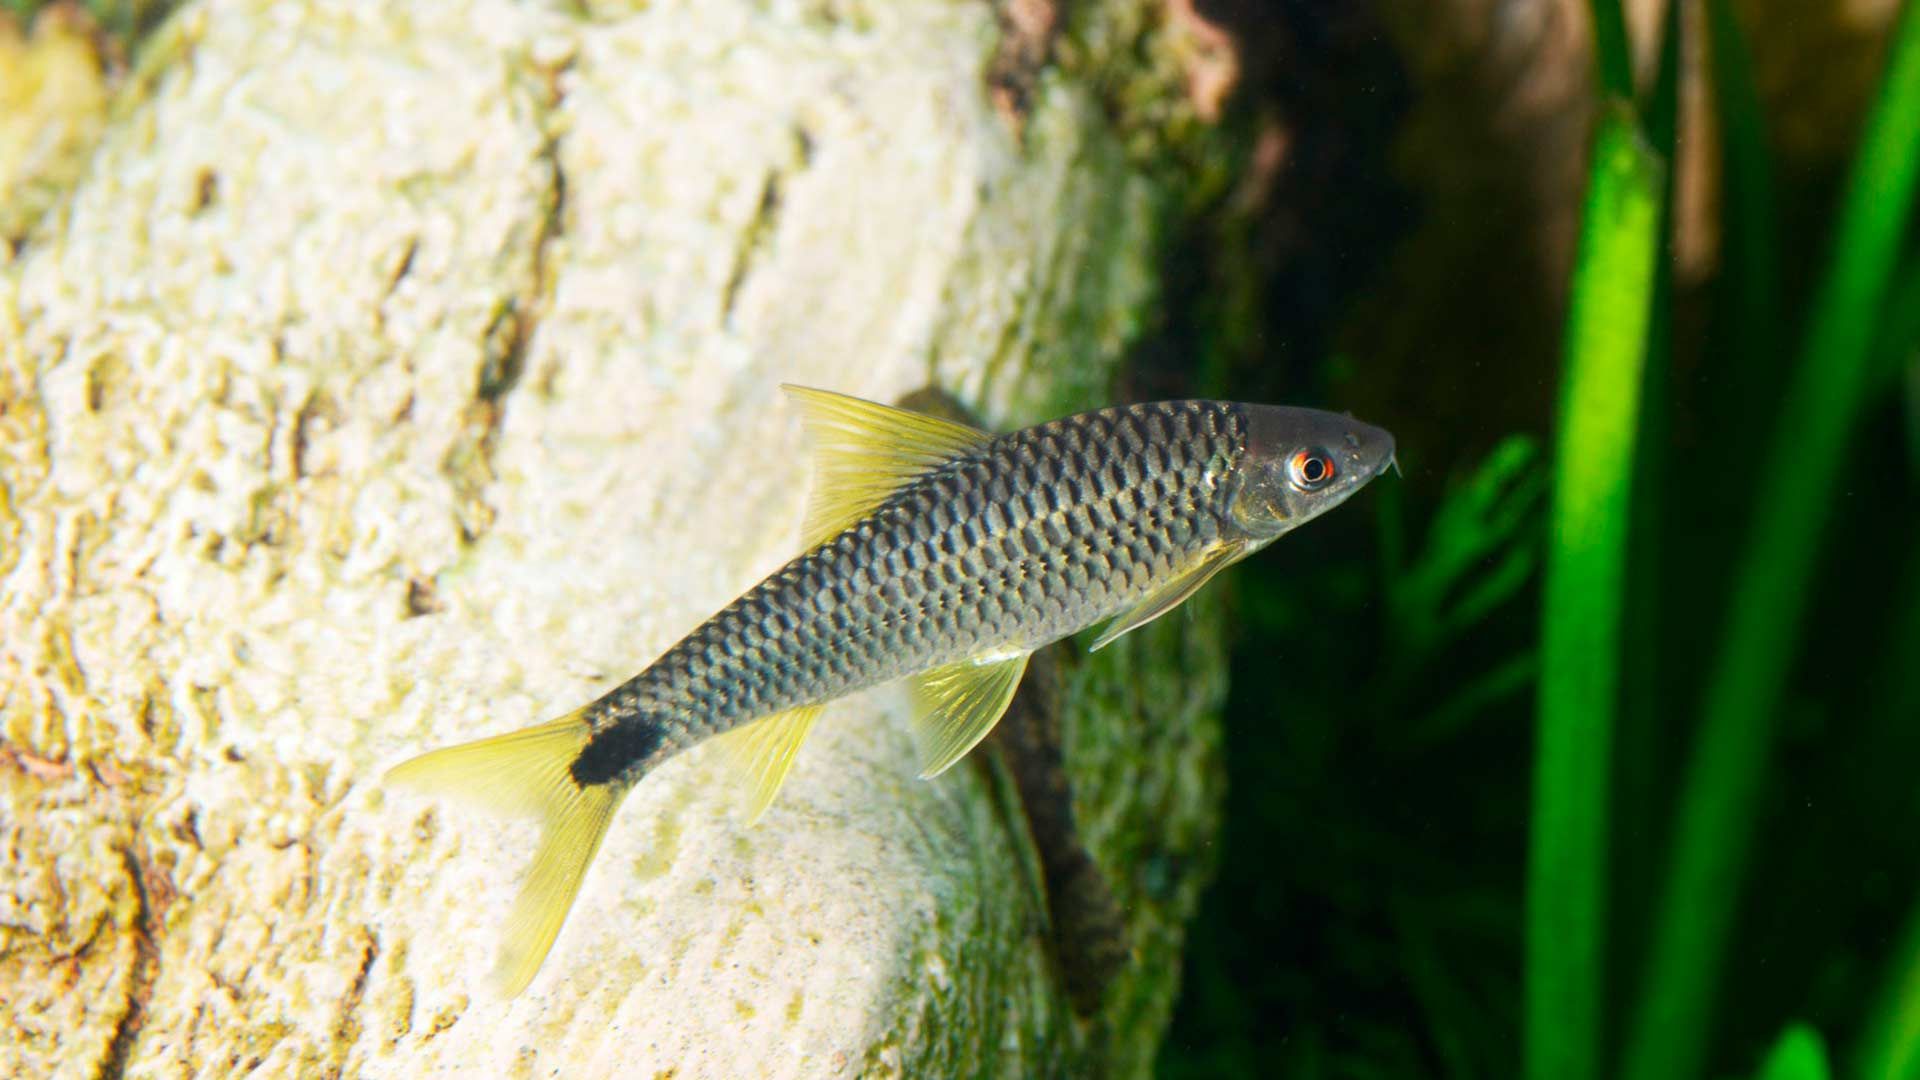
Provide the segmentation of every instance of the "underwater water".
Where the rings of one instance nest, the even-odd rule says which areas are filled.
[[[1295,163],[1276,204],[1338,176],[1375,177],[1339,189],[1350,204],[1256,210],[1242,229],[1263,283],[1226,313],[1241,335],[1195,336],[1223,393],[1350,408],[1397,433],[1404,473],[1239,573],[1226,761],[1232,785],[1217,878],[1196,922],[1161,1076],[1920,1077],[1920,252],[1911,215],[1920,156],[1920,14],[1910,2],[1851,40],[1857,65],[1796,60],[1826,30],[1785,28],[1781,4],[1673,5],[1636,80],[1618,4],[1569,5],[1597,21],[1599,105],[1562,184],[1455,183],[1450,154],[1485,157],[1488,100],[1408,63],[1411,15],[1279,4],[1239,9],[1276,54],[1267,107],[1290,120]],[[1572,208],[1564,258],[1529,261],[1552,205]]]
[[[1080,160],[1091,176],[1195,189],[1155,207],[1172,229],[1146,312],[1090,315],[1101,341],[1132,342],[1123,380],[1073,385],[1124,402],[1192,395],[1343,410],[1395,434],[1400,471],[1217,580],[1232,622],[1231,685],[1224,716],[1225,828],[1204,853],[1101,868],[1073,841],[1088,876],[1132,874],[1130,896],[1181,895],[1151,917],[1153,956],[1171,955],[1198,879],[1211,879],[1186,935],[1180,995],[1154,1067],[1165,1078],[1227,1077],[1920,1078],[1920,227],[1920,0],[1511,0],[1167,0],[1138,37],[1099,61],[1072,33],[1101,24],[1098,5],[996,2],[997,27],[1044,22],[1027,84],[999,82],[1005,105],[1185,49],[1231,57],[1230,94],[1195,134],[1112,86],[1113,155]],[[942,1038],[956,1046],[1071,1056],[1112,1040],[1128,1064],[1152,1054],[1172,967],[1115,949],[1143,986],[1106,1014],[1057,1001],[1024,877],[985,921],[969,977],[1005,968],[1038,1003],[1014,1035],[997,989]],[[102,1039],[106,1073],[125,1071],[142,1026],[175,886],[127,846],[107,863],[117,920],[96,916],[34,973],[106,963],[97,928],[114,930],[136,993]],[[50,7],[86,51],[82,135],[110,123],[104,81],[146,79],[135,41],[166,26],[176,0],[59,4],[5,0],[0,20],[0,64],[22,54],[11,28]],[[816,1063],[850,1030],[826,992],[713,1021]],[[404,933],[367,943],[342,1008],[415,1020]],[[489,316],[473,446],[493,437],[499,388],[520,379],[524,328],[511,304]],[[748,875],[691,869],[723,846],[686,838],[628,860],[626,881],[681,868],[683,898]],[[0,743],[0,771],[23,787],[73,779],[75,759],[37,758]],[[382,1062],[381,1023],[327,1016],[318,1042]],[[80,170],[0,209],[0,243],[58,202]],[[1018,863],[1021,828],[998,801],[969,841]],[[604,982],[628,992],[636,905],[615,915]],[[1203,769],[1183,758],[1183,837],[1212,828]],[[1210,703],[1167,718],[1125,700],[1108,713],[1177,733]],[[430,575],[404,582],[408,620],[446,608]],[[1010,347],[1068,370],[1087,361],[1045,335]],[[557,239],[568,191],[556,163],[538,245]],[[175,193],[199,212],[222,196],[211,167]],[[764,5],[824,26],[862,4]],[[419,1046],[461,1014],[421,998]],[[757,220],[780,208],[778,176],[756,177]],[[49,1054],[95,1052],[48,1020]],[[321,878],[351,895],[365,868],[333,864]],[[141,1054],[169,1053],[166,1019],[157,1009]],[[1095,269],[1138,236],[1077,251]],[[9,135],[0,94],[0,156],[38,146]],[[1062,47],[1048,53],[1054,11],[1072,14]],[[139,788],[108,761],[96,788]],[[50,866],[68,849],[51,829],[37,841]],[[170,829],[200,847],[197,809]],[[395,261],[389,291],[415,266],[412,246]],[[275,521],[261,502],[257,538],[270,548]],[[820,148],[796,131],[796,170]],[[617,1045],[599,1071],[637,1067]],[[878,971],[851,947],[831,959]],[[36,1010],[84,999],[63,989]],[[721,940],[698,921],[686,941]]]

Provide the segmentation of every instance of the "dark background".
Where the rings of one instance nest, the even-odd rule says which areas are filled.
[[[1227,715],[1228,816],[1215,879],[1192,930],[1181,999],[1159,1063],[1163,1076],[1509,1076],[1520,1070],[1523,937],[1545,514],[1566,299],[1595,91],[1582,27],[1487,43],[1483,4],[1224,0],[1199,7],[1237,37],[1245,68],[1225,126],[1243,170],[1173,247],[1166,325],[1134,358],[1139,397],[1191,392],[1346,409],[1397,433],[1404,471],[1235,571],[1236,642]],[[1828,262],[1842,186],[1882,64],[1888,18],[1847,20],[1841,5],[1731,4],[1747,35],[1771,167],[1782,304],[1766,312],[1743,308],[1732,284],[1747,241],[1725,219],[1727,165],[1696,124],[1716,91],[1700,64],[1683,61],[1668,266],[1649,365],[1648,474],[1639,492],[1610,830],[1607,1046],[1619,1047],[1638,991],[1682,774],[1697,730],[1702,678],[1721,640],[1731,568],[1758,499],[1825,501],[1833,507],[1764,785],[1746,823],[1757,836],[1706,1027],[1712,1075],[1753,1075],[1786,1025],[1808,1023],[1831,1050],[1836,1074],[1854,1075],[1870,1019],[1892,1007],[1914,957],[1903,943],[1920,895],[1920,506],[1916,493],[1916,293],[1889,301],[1882,373],[1852,437],[1841,491],[1783,491],[1760,470],[1769,439],[1791,436],[1796,403],[1782,398],[1816,281]],[[1264,167],[1256,148],[1279,133],[1284,164]],[[1911,236],[1901,280],[1920,280]]]

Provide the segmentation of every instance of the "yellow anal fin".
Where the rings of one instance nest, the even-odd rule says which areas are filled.
[[[756,822],[774,800],[792,766],[799,748],[824,706],[809,705],[761,718],[727,733],[717,739],[749,782],[749,823]]]
[[[916,721],[923,767],[921,778],[931,778],[944,772],[987,736],[1009,706],[1031,654],[1022,653],[1010,658],[965,661],[926,671],[911,680],[918,715]]]
[[[962,424],[837,393],[787,384],[782,387],[800,411],[813,447],[814,486],[804,529],[804,543],[811,549],[868,515],[909,480],[991,441],[992,435]]]
[[[1157,587],[1140,601],[1114,618],[1091,645],[1090,651],[1097,651],[1125,633],[1138,628],[1168,612],[1192,596],[1213,576],[1250,552],[1252,548],[1244,544],[1221,544],[1204,553],[1197,561]]]
[[[506,998],[519,994],[537,973],[557,936],[626,787],[617,783],[580,786],[569,770],[593,731],[579,711],[551,722],[501,736],[432,751],[395,766],[385,776],[390,783],[456,797],[494,811],[538,818],[543,834],[530,870],[507,919],[502,946],[491,978],[497,990]]]

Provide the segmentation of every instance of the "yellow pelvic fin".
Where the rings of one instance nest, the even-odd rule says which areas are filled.
[[[804,529],[805,545],[812,549],[867,515],[911,479],[993,439],[990,434],[965,425],[832,392],[786,384],[782,388],[800,411],[813,447],[815,471],[813,491]]]
[[[557,720],[492,738],[432,751],[400,764],[385,774],[388,782],[438,794],[452,795],[496,812],[536,817],[542,825],[542,839],[507,921],[501,949],[491,977],[496,989],[506,998],[520,994],[540,968],[578,892],[585,873],[604,836],[614,810],[628,789],[619,783],[579,786],[569,770],[593,731],[579,711]]]
[[[1143,599],[1114,618],[1091,645],[1090,651],[1097,651],[1120,636],[1157,618],[1176,607],[1197,592],[1211,577],[1249,553],[1253,549],[1247,544],[1219,544],[1206,552],[1197,561],[1157,587]]]
[[[823,709],[824,705],[810,705],[767,716],[728,732],[717,740],[749,782],[749,823],[757,822],[777,795],[811,726]]]
[[[931,778],[944,772],[987,736],[1009,706],[1031,654],[1022,653],[1007,659],[969,660],[924,672],[911,680],[917,713],[916,725],[923,765],[922,778]]]

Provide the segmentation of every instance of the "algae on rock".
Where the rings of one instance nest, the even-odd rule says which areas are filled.
[[[161,31],[83,169],[0,271],[0,1073],[46,1075],[266,1070],[266,1074],[1008,1075],[1147,1070],[1172,999],[1181,940],[1218,815],[1216,718],[1224,671],[1217,604],[1154,626],[1064,676],[1068,766],[1090,851],[1122,900],[1134,953],[1091,1020],[1075,1019],[1053,965],[1029,838],[991,754],[932,783],[916,781],[900,693],[877,690],[830,708],[768,817],[747,829],[710,755],[696,751],[665,766],[628,800],[545,969],[521,999],[494,1002],[477,990],[532,837],[527,829],[381,791],[379,771],[409,752],[545,719],[619,681],[793,552],[806,477],[798,427],[774,387],[791,380],[887,399],[931,381],[1009,426],[1099,401],[1151,303],[1171,180],[1096,91],[1160,46],[1150,15],[1125,48],[1078,43],[1072,68],[1036,67],[1016,103],[982,79],[1003,32],[987,4],[401,5],[233,0],[184,6]]]

